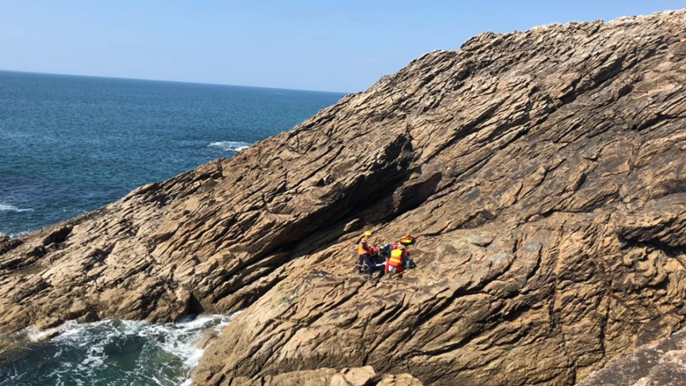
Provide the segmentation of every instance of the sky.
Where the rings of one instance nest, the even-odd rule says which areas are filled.
[[[570,1],[478,0],[465,1],[355,0],[286,0],[278,1],[256,0],[185,0],[0,0],[0,69],[4,70],[162,80],[309,90],[347,92],[363,91],[383,75],[394,73],[418,56],[436,49],[457,49],[470,37],[485,31],[508,32],[556,22],[610,20],[617,17],[686,7],[686,1],[660,0],[574,0]]]

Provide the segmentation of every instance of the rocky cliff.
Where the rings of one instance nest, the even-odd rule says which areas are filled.
[[[465,385],[572,385],[613,358],[679,330],[686,321],[686,46],[686,10],[611,21],[546,26],[508,34],[485,33],[468,40],[459,51],[437,51],[425,55],[361,93],[350,95],[289,131],[259,142],[229,159],[218,159],[164,182],[144,186],[104,208],[16,239],[0,239],[0,331],[7,333],[30,325],[53,326],[69,319],[88,320],[109,317],[170,321],[187,313],[243,311],[206,352],[193,376],[197,385],[297,383],[302,373],[323,383],[343,382],[341,369],[371,366],[377,373],[405,374],[408,384]],[[376,283],[354,273],[353,244],[364,229],[373,230],[372,242],[391,241],[410,231],[419,241],[410,249],[419,268]]]

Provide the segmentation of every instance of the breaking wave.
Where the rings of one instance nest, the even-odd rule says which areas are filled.
[[[218,148],[223,150],[228,151],[238,152],[245,149],[250,146],[250,143],[243,142],[227,141],[221,141],[219,142],[213,142],[208,145],[208,147]]]
[[[22,209],[12,205],[4,203],[0,203],[0,211],[19,212],[26,212],[33,211],[33,209]]]
[[[204,315],[186,319],[178,323],[154,324],[142,321],[128,321],[104,320],[97,322],[80,324],[70,323],[60,327],[61,334],[49,341],[30,343],[20,349],[0,355],[0,386],[6,386],[19,384],[32,386],[45,385],[94,385],[125,386],[142,384],[172,386],[189,384],[189,372],[198,362],[204,350],[196,344],[207,334],[219,335],[224,327],[235,315]],[[25,331],[32,340],[43,338],[33,330]]]

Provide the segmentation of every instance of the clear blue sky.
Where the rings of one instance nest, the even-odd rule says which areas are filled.
[[[484,31],[507,32],[555,22],[607,20],[624,15],[643,14],[686,7],[686,1],[654,0],[542,0],[538,1],[494,0],[451,1],[361,0],[317,1],[311,0],[253,1],[167,0],[0,0],[0,69],[22,71],[184,81],[268,87],[349,92],[364,90],[381,76],[395,72],[414,58],[434,49],[457,49],[469,37]]]

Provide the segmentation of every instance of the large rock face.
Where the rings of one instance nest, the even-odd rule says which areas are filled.
[[[368,366],[383,374],[408,373],[428,385],[571,385],[615,357],[679,330],[686,319],[686,66],[686,11],[611,21],[548,26],[502,35],[487,33],[468,40],[459,51],[438,51],[427,54],[361,93],[350,95],[291,130],[257,143],[230,159],[215,160],[165,182],[146,185],[102,209],[16,239],[0,239],[0,331],[11,332],[32,324],[53,325],[68,319],[88,320],[109,317],[172,321],[189,312],[230,312],[245,308],[205,354],[193,376],[197,385],[259,384],[303,377],[330,382],[340,369]],[[391,241],[410,231],[419,240],[411,250],[419,268],[376,284],[352,273],[354,241],[367,227],[373,231],[372,242]]]
[[[682,330],[656,344],[647,344],[638,348],[635,352],[630,355],[611,360],[604,368],[591,374],[580,382],[578,386],[610,386],[621,385],[644,386],[678,386],[683,385],[686,378],[686,331]]]

